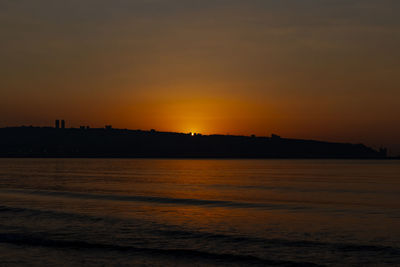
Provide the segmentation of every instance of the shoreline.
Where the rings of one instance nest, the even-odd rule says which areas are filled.
[[[27,159],[33,158],[44,159],[194,159],[231,160],[237,159],[238,160],[261,160],[265,159],[278,160],[285,160],[283,159],[292,160],[400,160],[400,157],[388,157],[384,158],[380,157],[323,157],[216,157],[192,156],[188,157],[180,156],[126,156],[94,155],[35,155],[28,155],[24,154],[22,155],[0,155],[0,159],[26,158]]]

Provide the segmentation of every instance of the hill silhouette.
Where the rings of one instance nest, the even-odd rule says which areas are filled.
[[[267,137],[220,135],[207,135],[166,132],[119,129],[114,129],[109,126],[105,128],[90,128],[86,127],[74,128],[30,127],[14,127],[0,128],[0,157],[138,157],[161,158],[386,158],[386,149],[375,150],[362,144],[338,143],[284,138],[274,135]]]

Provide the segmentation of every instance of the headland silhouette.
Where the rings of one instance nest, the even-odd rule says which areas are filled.
[[[91,128],[87,126],[81,126],[77,128],[65,128],[65,120],[55,120],[55,127],[41,127],[25,126],[0,128],[0,157],[100,157],[133,158],[137,157],[150,158],[351,158],[368,159],[375,158],[379,159],[388,157],[386,148],[376,150],[361,144],[342,143],[283,138],[274,134],[269,137],[222,135],[206,135],[191,133],[161,132],[154,130],[141,130],[115,129],[109,124],[103,128]]]

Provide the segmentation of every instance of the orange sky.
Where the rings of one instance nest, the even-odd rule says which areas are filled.
[[[361,142],[374,146],[387,146],[400,154],[400,74],[400,19],[396,11],[400,8],[398,0],[367,0],[329,1],[310,0],[264,1],[214,0],[194,1],[172,0],[114,0],[60,1],[40,0],[34,1],[22,0],[18,1],[1,1],[0,9],[0,127],[12,125],[51,125],[55,118],[65,118],[70,126],[89,125],[94,127],[112,123],[114,127],[138,129],[155,129],[168,131],[268,135],[274,132],[283,136],[349,142]]]

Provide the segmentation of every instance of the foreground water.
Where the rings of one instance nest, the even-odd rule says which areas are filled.
[[[306,160],[158,160],[136,159],[0,159],[0,265],[35,265],[39,266],[104,265],[176,265],[285,265],[400,265],[400,161]]]

